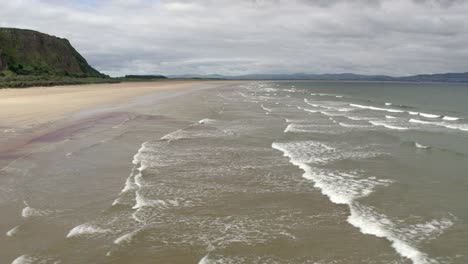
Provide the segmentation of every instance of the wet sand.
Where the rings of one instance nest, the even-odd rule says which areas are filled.
[[[164,80],[151,82],[136,82],[112,84],[100,84],[47,87],[38,87],[23,89],[0,89],[0,169],[10,162],[27,154],[29,150],[26,148],[36,143],[59,140],[88,127],[103,120],[120,120],[118,116],[126,115],[126,109],[133,106],[149,104],[156,97],[171,93],[187,91],[191,89],[197,89],[224,83],[222,82],[195,80]]]

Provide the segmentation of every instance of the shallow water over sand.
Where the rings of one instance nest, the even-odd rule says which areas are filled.
[[[464,263],[468,262],[467,211],[462,201],[467,199],[468,181],[466,177],[468,148],[467,111],[461,106],[425,105],[396,94],[388,94],[389,84],[373,84],[375,89],[368,93],[366,84],[352,83],[280,82],[248,82],[159,98],[83,121],[37,142],[32,152],[3,167],[1,174],[0,208],[2,212],[0,226],[5,235],[0,238],[0,259],[6,263],[331,263]]]

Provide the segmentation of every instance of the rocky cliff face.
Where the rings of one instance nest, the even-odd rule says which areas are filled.
[[[74,49],[68,40],[29,30],[6,28],[0,28],[0,70],[8,70],[14,73],[22,75],[62,75],[103,77],[103,75],[89,65],[85,59]]]
[[[5,70],[7,66],[6,63],[6,58],[4,58],[1,48],[0,50],[0,71],[1,71]]]

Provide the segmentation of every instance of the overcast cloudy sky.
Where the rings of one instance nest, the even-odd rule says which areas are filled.
[[[72,43],[98,70],[114,76],[133,73],[138,74],[177,74],[186,73],[234,75],[252,73],[331,73],[351,72],[365,74],[407,75],[421,73],[452,72],[468,72],[468,1],[460,0],[267,0],[78,0],[71,1],[53,0],[3,0],[0,9],[0,26],[32,29],[69,39]]]

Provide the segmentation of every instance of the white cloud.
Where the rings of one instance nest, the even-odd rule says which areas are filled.
[[[0,11],[0,26],[28,28],[67,38],[99,70],[114,75],[133,73],[160,73],[165,74],[198,73],[206,74],[285,73],[303,72],[307,73],[346,72],[399,75],[441,72],[463,72],[468,70],[468,2],[459,0],[359,0],[355,1],[335,0],[256,0],[201,0],[197,1],[175,0],[117,0],[77,2],[52,0],[24,0],[3,2]]]

